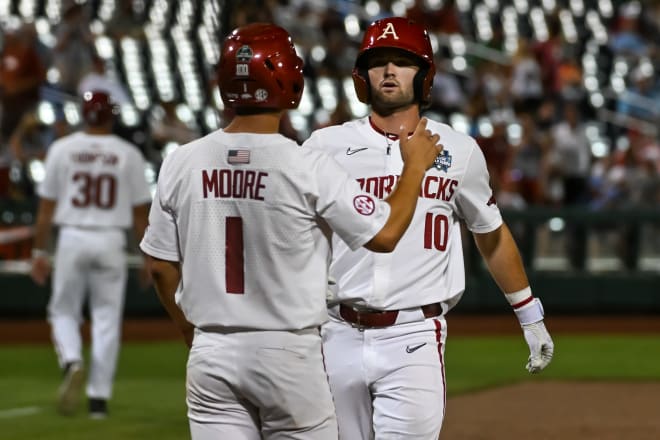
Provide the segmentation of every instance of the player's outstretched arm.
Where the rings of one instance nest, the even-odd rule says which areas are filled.
[[[51,271],[51,267],[47,250],[46,250],[50,237],[52,226],[52,220],[56,206],[56,201],[51,199],[41,198],[39,204],[35,228],[35,233],[33,243],[31,267],[31,277],[35,283],[41,286],[45,285]]]
[[[365,246],[369,250],[377,252],[391,252],[410,224],[415,210],[422,180],[425,173],[433,164],[438,154],[442,152],[443,147],[439,142],[439,135],[432,133],[426,129],[427,119],[422,117],[411,137],[407,137],[408,131],[406,127],[401,127],[399,135],[402,156],[404,160],[404,164],[400,180],[394,190],[386,200],[391,205],[390,215],[385,225]]]
[[[544,369],[551,361],[554,353],[554,344],[544,324],[544,313],[542,305],[539,299],[533,296],[517,246],[507,226],[503,224],[500,228],[489,233],[483,234],[474,234],[476,244],[485,261],[489,271],[509,302],[512,306],[522,328],[525,338],[530,350],[530,354],[526,367],[530,373],[537,373]]]
[[[171,318],[180,330],[188,347],[192,346],[194,326],[187,321],[182,311],[177,305],[175,301],[175,294],[181,279],[181,270],[179,262],[169,261],[148,256],[147,261],[154,284],[155,289],[159,297],[162,304]]]

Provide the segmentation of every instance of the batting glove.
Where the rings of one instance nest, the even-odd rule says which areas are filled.
[[[552,360],[554,351],[554,344],[544,324],[543,320],[534,323],[522,324],[523,333],[530,350],[530,355],[525,368],[532,374],[541,372]]]
[[[530,355],[525,368],[531,373],[537,373],[544,369],[552,360],[554,349],[554,344],[543,322],[544,314],[543,307],[540,300],[531,295],[531,289],[527,288],[509,295],[506,297],[512,304],[515,313],[523,330],[524,336],[530,350]]]

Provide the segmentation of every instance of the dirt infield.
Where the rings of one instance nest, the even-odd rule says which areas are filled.
[[[446,417],[440,438],[452,440],[655,440],[660,439],[660,419],[658,411],[660,407],[660,383],[594,383],[536,382],[525,383],[458,396],[448,400]]]

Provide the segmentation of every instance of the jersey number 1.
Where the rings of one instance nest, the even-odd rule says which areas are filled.
[[[424,249],[435,249],[439,251],[443,251],[446,250],[448,235],[448,230],[449,222],[447,216],[442,214],[434,216],[434,213],[427,213],[425,219],[424,242]]]
[[[242,218],[238,217],[226,217],[226,229],[225,233],[226,241],[225,251],[226,283],[226,292],[232,294],[244,294],[244,248],[243,237]]]

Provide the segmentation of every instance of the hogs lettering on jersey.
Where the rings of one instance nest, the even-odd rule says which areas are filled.
[[[433,175],[427,175],[424,179],[420,191],[420,198],[437,199],[449,202],[454,195],[459,182],[457,180]],[[394,186],[401,176],[397,175],[388,175],[386,176],[380,176],[364,178],[358,178],[357,180],[362,190],[372,194],[380,199],[384,198],[392,192]]]
[[[73,162],[82,163],[90,163],[94,162],[98,160],[104,165],[117,165],[119,161],[118,156],[112,153],[100,152],[87,152],[84,151],[80,152],[74,152],[70,155]]]
[[[211,198],[231,198],[242,199],[265,200],[261,192],[266,186],[266,179],[268,173],[259,171],[247,170],[214,169],[212,170],[202,170],[201,180],[204,199]]]

